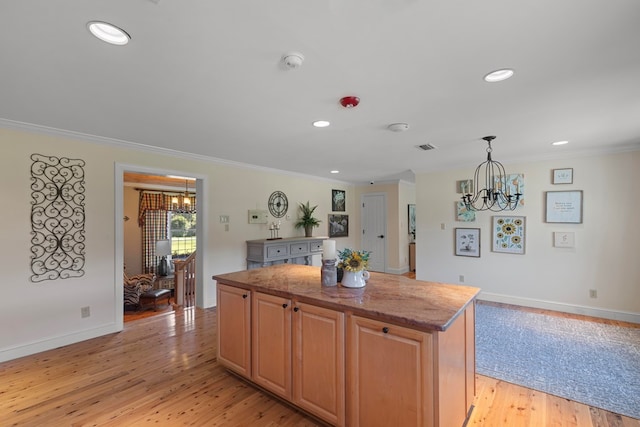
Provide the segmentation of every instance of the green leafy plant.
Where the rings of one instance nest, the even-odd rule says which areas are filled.
[[[314,217],[313,214],[318,205],[311,207],[308,200],[306,203],[307,204],[299,203],[299,209],[302,214],[298,219],[298,220],[295,224],[295,228],[305,228],[305,229],[319,226],[321,221]]]

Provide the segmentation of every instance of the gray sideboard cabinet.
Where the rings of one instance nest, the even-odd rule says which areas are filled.
[[[311,265],[311,256],[317,254],[322,254],[323,242],[328,237],[295,237],[293,238],[285,238],[272,240],[268,239],[262,239],[246,241],[247,247],[247,269],[250,269],[285,263]]]

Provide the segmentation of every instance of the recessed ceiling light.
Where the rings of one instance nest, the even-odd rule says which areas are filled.
[[[331,122],[323,120],[320,120],[313,122],[313,126],[321,128],[326,127],[327,127],[331,124],[329,123]]]
[[[484,76],[484,80],[487,82],[499,82],[508,79],[514,75],[514,70],[510,69],[500,69],[491,72]]]
[[[333,170],[329,172],[332,174],[337,174],[340,172],[337,170]]]
[[[570,142],[565,140],[566,141],[557,141],[552,143],[552,145],[556,146],[568,144]]]
[[[127,32],[111,24],[100,21],[91,21],[87,23],[87,27],[94,36],[105,42],[116,45],[125,45],[129,42],[131,38]]]

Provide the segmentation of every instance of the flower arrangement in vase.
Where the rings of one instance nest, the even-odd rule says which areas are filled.
[[[369,278],[369,273],[367,270],[370,253],[369,251],[357,251],[347,248],[341,251],[338,251],[338,256],[340,261],[337,267],[343,269],[342,285],[346,287],[356,288],[365,286],[366,282]]]

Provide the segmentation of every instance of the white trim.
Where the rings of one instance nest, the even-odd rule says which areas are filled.
[[[398,268],[387,268],[387,273],[391,274],[400,275],[404,274],[409,272],[409,266],[404,266],[406,267]]]
[[[123,304],[122,273],[124,266],[124,241],[123,230],[124,226],[123,193],[123,180],[124,172],[144,173],[154,175],[170,175],[190,176],[196,178],[196,207],[199,218],[208,218],[208,179],[207,175],[180,170],[171,170],[121,163],[115,163],[115,227],[116,235],[114,252],[116,257],[114,265],[116,281],[115,291],[116,301],[115,313],[116,321],[123,322]],[[205,287],[205,277],[210,276],[204,263],[208,250],[205,238],[208,234],[208,221],[198,221],[198,226],[196,232],[197,245],[198,249],[196,255],[196,306],[201,308],[215,305],[215,288],[212,292],[210,287]]]
[[[118,328],[117,324],[114,323],[87,330],[74,333],[67,335],[47,338],[39,341],[21,345],[0,351],[0,362],[3,362],[39,353],[45,351],[91,339],[106,335],[112,333],[118,332],[123,328]]]
[[[635,313],[611,310],[565,303],[511,296],[481,291],[478,297],[479,300],[483,300],[535,308],[552,310],[562,312],[584,315],[595,317],[634,323],[640,323],[640,313]]]
[[[353,184],[346,181],[315,176],[311,175],[261,166],[244,163],[176,150],[142,144],[134,142],[112,138],[99,136],[60,129],[39,125],[0,118],[0,126],[5,128],[32,132],[60,137],[69,138],[85,142],[90,142],[107,145],[170,156],[177,158],[187,159],[222,165],[225,165],[283,175],[326,182],[345,184]],[[190,172],[189,175],[194,176]]]

